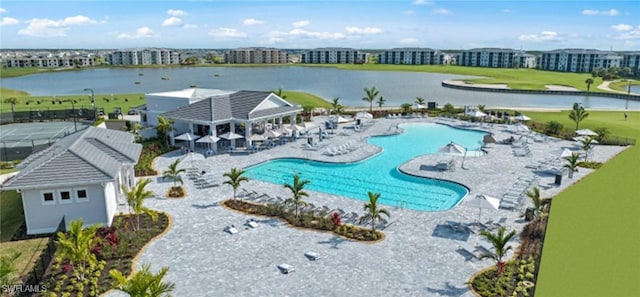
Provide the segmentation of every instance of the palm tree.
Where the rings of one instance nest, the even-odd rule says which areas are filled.
[[[157,212],[143,206],[144,200],[153,196],[154,192],[145,190],[145,187],[152,181],[149,179],[142,179],[137,181],[136,185],[135,185],[130,189],[128,191],[124,185],[121,186],[122,190],[125,194],[130,209],[136,216],[137,223],[134,231],[140,228],[140,214],[144,213],[150,216],[154,222],[156,221],[158,216]]]
[[[575,131],[576,130],[578,130],[580,122],[589,116],[589,112],[586,112],[585,108],[578,103],[577,102],[573,104],[573,107],[569,114],[569,118],[576,123]]]
[[[535,215],[537,221],[541,220],[544,214],[544,210],[542,205],[542,201],[540,197],[540,190],[538,187],[534,187],[533,189],[526,192],[526,196],[530,198],[533,204],[534,212],[534,217]]]
[[[584,149],[585,155],[585,161],[587,161],[589,152],[593,146],[594,140],[592,137],[585,137],[585,138],[581,140],[582,147],[581,147],[583,151]]]
[[[485,112],[486,105],[480,104],[478,104],[477,107],[478,110],[484,112]]]
[[[401,103],[401,108],[403,113],[407,114],[411,111],[412,105],[411,103],[403,103],[402,105]]]
[[[96,236],[96,232],[99,227],[98,225],[93,225],[85,229],[83,228],[84,224],[82,218],[71,222],[70,221],[68,233],[58,232],[57,234],[58,238],[57,243],[58,251],[64,260],[69,260],[74,269],[74,272],[78,280],[84,280],[85,274],[86,266],[97,261],[95,254],[91,252],[91,249],[99,243],[101,239]]]
[[[241,169],[233,168],[231,168],[230,172],[224,173],[223,176],[229,178],[228,180],[224,181],[224,184],[227,184],[233,187],[233,198],[235,201],[236,197],[237,190],[240,186],[242,182],[250,180],[242,174],[246,173]]]
[[[340,98],[339,97],[335,97],[332,101],[331,103],[332,107],[331,113],[339,114],[342,112],[343,108],[343,107],[339,102]]]
[[[506,228],[503,226],[498,229],[496,234],[491,233],[487,230],[481,230],[480,235],[486,238],[492,245],[494,250],[493,252],[489,251],[481,256],[481,259],[490,258],[496,261],[496,264],[498,275],[502,275],[504,268],[504,263],[502,259],[513,246],[506,246],[509,240],[516,235],[516,231],[514,230],[505,235]]]
[[[425,99],[421,97],[416,97],[415,103],[418,105],[420,111],[422,112],[423,107],[421,107],[425,105]]]
[[[15,112],[15,105],[19,104],[20,102],[18,98],[14,97],[11,97],[4,99],[4,101],[5,104],[9,104],[11,105],[11,109],[12,115],[13,116]]]
[[[379,93],[379,92],[374,85],[371,89],[365,88],[364,87],[364,91],[366,95],[366,97],[363,97],[362,100],[369,102],[370,106],[370,113],[372,113],[372,105],[376,98],[378,97]]]
[[[387,101],[382,97],[384,96],[380,96],[378,99],[377,103],[379,108],[381,109],[384,104]]]
[[[565,157],[564,158],[568,163],[563,166],[565,168],[569,169],[569,172],[568,177],[571,178],[573,177],[573,173],[577,171],[579,157],[580,155],[579,153],[574,152],[571,156]]]
[[[185,173],[186,169],[182,168],[178,169],[178,166],[180,162],[180,159],[177,159],[169,165],[167,170],[163,172],[163,178],[167,178],[173,181],[173,185],[172,189],[176,192],[181,193],[181,187],[177,185],[179,182],[181,186],[183,184],[183,180],[180,174]]]
[[[159,115],[158,114],[157,120],[158,118],[158,123],[156,127],[157,135],[158,139],[164,140],[161,142],[167,146],[168,146],[168,142],[167,137],[169,132],[173,130],[174,130],[173,123],[174,123],[172,119],[168,119],[168,120],[163,117]]]
[[[110,270],[109,274],[115,281],[113,285],[115,289],[117,289],[129,294],[132,297],[151,297],[170,296],[169,293],[175,290],[175,284],[162,281],[168,271],[168,267],[163,267],[156,275],[151,272],[149,264],[143,264],[141,270],[133,274],[128,278],[124,276],[121,272],[115,269]]]
[[[587,92],[591,91],[590,90],[590,86],[594,83],[594,79],[592,78],[587,78],[585,81],[585,82],[587,86]]]
[[[377,201],[381,194],[379,193],[368,192],[369,203],[364,205],[364,211],[366,212],[360,219],[360,223],[370,222],[372,226],[372,231],[376,231],[376,221],[382,218],[382,214],[386,215],[389,219],[390,215],[387,209],[378,208]]]
[[[606,127],[600,127],[593,130],[599,135],[597,137],[596,135],[596,140],[601,143],[604,141],[604,140],[610,133],[609,129]]]
[[[302,200],[302,197],[308,196],[308,193],[303,190],[305,185],[309,184],[311,182],[308,180],[300,180],[300,176],[296,173],[293,177],[293,184],[284,184],[284,187],[288,189],[292,192],[292,197],[284,201],[285,205],[293,204],[294,208],[294,217],[298,218],[298,206],[305,206],[308,204]]]
[[[286,96],[281,88],[277,88],[279,89],[276,91],[271,91],[279,97],[283,99],[286,99],[287,98],[287,94]]]

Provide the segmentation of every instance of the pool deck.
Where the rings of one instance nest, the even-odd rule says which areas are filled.
[[[138,263],[151,263],[153,271],[165,265],[170,268],[165,280],[176,284],[175,296],[326,296],[347,294],[351,296],[472,296],[466,284],[472,274],[492,264],[491,260],[477,260],[462,250],[460,245],[473,245],[481,239],[476,228],[456,233],[446,226],[447,221],[470,223],[478,220],[479,210],[461,205],[447,211],[429,212],[382,206],[390,211],[392,224],[385,229],[386,239],[374,245],[345,240],[332,234],[291,228],[278,220],[247,215],[226,209],[218,203],[233,196],[229,185],[198,190],[189,179],[185,179],[187,198],[174,200],[159,197],[148,200],[145,206],[169,213],[173,219],[173,227],[166,235],[152,243],[139,258]],[[465,200],[480,194],[498,197],[519,185],[520,178],[538,175],[525,166],[550,157],[561,148],[574,148],[574,142],[551,139],[546,142],[536,142],[531,139],[528,145],[532,153],[523,157],[514,156],[511,145],[489,144],[483,156],[466,158],[462,169],[461,158],[434,154],[421,156],[399,166],[400,170],[413,175],[450,180],[466,185],[471,190]],[[367,158],[381,150],[366,143],[366,138],[375,135],[398,133],[397,124],[408,122],[430,122],[490,131],[498,141],[513,135],[504,125],[467,127],[468,123],[453,120],[416,118],[412,119],[379,119],[363,131],[347,136],[335,136],[325,139],[326,147],[339,145],[350,140],[359,144],[361,148],[350,153],[333,157],[322,155],[323,149],[312,151],[300,149],[305,139],[249,155],[222,154],[193,162],[197,166],[210,166],[209,173],[221,182],[223,173],[233,167],[242,168],[275,158],[294,157],[333,162],[350,162]],[[362,214],[363,201],[310,191],[310,196],[305,201]],[[481,221],[507,219],[503,226],[520,231],[525,223],[520,214],[531,203],[525,199],[516,210],[482,210]],[[554,175],[538,177],[542,198],[552,197],[593,171],[581,168],[570,180],[565,174],[561,185],[554,185]],[[241,185],[244,189],[288,198],[289,194],[283,186],[252,180]],[[590,160],[605,162],[626,148],[613,146],[597,146],[589,156]],[[176,158],[184,158],[177,151],[156,159],[155,167],[161,172]],[[162,196],[172,184],[153,177],[149,189]],[[457,159],[457,169],[446,171],[434,170],[438,160]],[[284,263],[295,266],[295,272],[283,275],[276,266]],[[303,254],[313,251],[325,257],[311,262]],[[233,223],[240,231],[232,236],[222,230]],[[242,224],[252,217],[260,224],[257,228],[249,228]],[[519,244],[517,237],[511,244],[515,247]],[[116,291],[109,296],[123,296]]]

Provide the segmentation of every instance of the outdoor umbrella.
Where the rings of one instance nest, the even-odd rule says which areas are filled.
[[[514,116],[514,120],[519,121],[526,121],[531,120],[531,118],[523,114],[521,114],[519,115],[515,117]]]
[[[553,151],[554,155],[560,156],[562,158],[568,157],[572,156],[573,153],[574,152],[566,148],[562,149],[560,149]]]
[[[451,142],[439,148],[438,152],[441,153],[451,155],[463,156],[463,160],[460,168],[464,168],[464,163],[466,156],[467,150],[463,147],[462,146],[451,141]]]
[[[189,148],[192,149],[193,149],[193,141],[201,137],[198,136],[193,134],[192,134],[189,132],[182,134],[175,137],[176,140],[181,140],[189,142]]]
[[[500,199],[482,194],[480,194],[469,200],[465,201],[464,206],[472,208],[479,208],[478,221],[479,222],[481,221],[481,217],[482,209],[486,209],[495,210],[499,209]]]
[[[465,113],[467,116],[474,117],[483,117],[487,115],[487,114],[481,111],[477,110],[470,110]]]
[[[591,142],[592,144],[596,144],[600,143],[596,140],[588,136],[579,136],[571,138],[575,141],[580,142],[584,142],[586,139],[591,138]]]
[[[262,141],[266,140],[266,137],[260,134],[255,134],[251,135],[248,139],[248,140],[253,141]]]
[[[221,139],[217,137],[212,135],[208,135],[201,138],[196,141],[198,143],[207,143],[209,147],[210,150],[211,148],[211,144],[217,142]]]
[[[267,133],[267,137],[270,138],[277,138],[281,136],[281,133],[279,131],[273,130],[269,130]]]
[[[575,131],[576,134],[582,136],[598,136],[598,133],[595,132],[589,129],[582,129]]]
[[[373,115],[367,112],[362,111],[355,113],[355,118],[358,119],[373,119]]]
[[[244,138],[245,137],[241,135],[234,132],[228,132],[219,136],[220,138],[228,140],[232,140]]]

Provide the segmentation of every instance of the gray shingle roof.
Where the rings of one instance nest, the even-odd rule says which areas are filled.
[[[234,119],[243,120],[247,120],[270,116],[290,112],[301,111],[302,109],[287,102],[281,106],[253,111],[256,107],[266,100],[271,93],[259,91],[239,91],[235,93],[213,96],[186,106],[164,113],[163,116],[167,118],[185,120],[209,122],[224,121]]]
[[[21,172],[2,186],[6,188],[15,188],[36,187],[40,185],[65,185],[71,183],[84,182],[88,184],[97,182],[114,180],[122,164],[132,164],[137,162],[142,148],[141,144],[133,143],[134,136],[127,132],[91,127],[83,130],[63,138],[50,147],[27,158],[19,166]]]

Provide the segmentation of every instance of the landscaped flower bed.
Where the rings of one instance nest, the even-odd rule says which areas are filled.
[[[222,203],[226,207],[249,214],[257,215],[261,215],[283,219],[293,226],[303,228],[324,231],[328,231],[352,240],[372,242],[384,239],[384,234],[379,231],[372,231],[372,230],[347,224],[343,224],[331,214],[319,215],[316,213],[301,210],[297,217],[292,209],[286,208],[281,205],[253,203],[242,200],[237,200],[232,199],[226,200]]]
[[[46,272],[44,277],[47,290],[42,296],[96,296],[111,289],[113,280],[108,273],[113,268],[128,276],[131,272],[133,259],[149,241],[163,232],[169,225],[169,217],[163,213],[158,213],[158,219],[155,223],[149,215],[144,214],[140,215],[140,228],[135,231],[132,229],[138,224],[135,215],[123,215],[115,217],[112,227],[105,227],[98,229],[96,235],[103,240],[91,249],[98,260],[97,264],[86,267],[84,279],[78,279],[78,271],[74,272],[72,266],[57,255]]]
[[[142,176],[152,176],[157,175],[157,171],[153,167],[153,160],[158,156],[170,151],[171,149],[164,146],[162,144],[159,140],[156,139],[143,142],[143,146],[139,160],[135,166],[135,175],[139,177]]]

